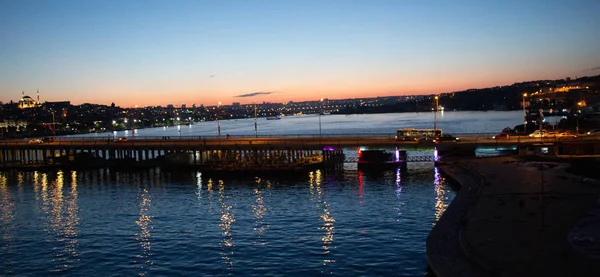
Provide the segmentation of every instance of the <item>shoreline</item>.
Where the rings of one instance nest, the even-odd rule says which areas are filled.
[[[486,157],[443,161],[438,165],[444,176],[460,187],[455,198],[428,236],[426,248],[428,262],[433,272],[439,276],[600,276],[600,261],[591,254],[600,251],[600,237],[593,235],[596,228],[600,228],[600,201],[600,181],[567,172],[568,164],[526,161],[515,157]],[[585,244],[582,251],[574,244]]]

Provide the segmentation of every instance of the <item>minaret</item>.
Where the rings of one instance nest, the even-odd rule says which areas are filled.
[[[37,104],[39,104],[40,103],[39,98],[39,90],[37,90]]]

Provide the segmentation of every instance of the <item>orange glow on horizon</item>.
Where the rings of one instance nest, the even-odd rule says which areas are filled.
[[[422,76],[411,78],[396,79],[380,77],[371,80],[334,77],[330,79],[312,83],[275,86],[268,86],[264,89],[257,89],[258,85],[230,83],[211,84],[201,88],[188,89],[193,85],[167,87],[163,86],[151,87],[134,87],[129,84],[117,84],[113,87],[105,86],[91,89],[82,93],[74,88],[70,91],[61,90],[57,88],[49,88],[45,90],[40,90],[41,101],[69,101],[74,105],[86,103],[109,105],[114,102],[116,106],[125,107],[166,106],[170,104],[178,107],[185,103],[189,108],[193,105],[215,106],[220,102],[224,105],[230,105],[234,102],[245,104],[268,102],[277,103],[312,101],[318,101],[322,98],[329,99],[345,99],[416,95],[430,95],[474,89],[514,84],[509,75],[499,81],[489,78],[473,76],[441,76],[429,77]],[[242,95],[254,92],[266,92],[250,97],[238,97]],[[3,99],[3,102],[10,102],[11,99]]]

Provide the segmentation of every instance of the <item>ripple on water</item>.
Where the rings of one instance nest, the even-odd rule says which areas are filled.
[[[145,171],[119,174],[118,179],[111,174],[79,173],[76,188],[65,186],[62,193],[44,194],[39,184],[21,187],[20,201],[9,207],[13,217],[2,217],[2,224],[9,227],[10,236],[4,236],[0,250],[1,257],[11,257],[12,261],[0,262],[0,272],[23,276],[35,276],[55,274],[80,276],[97,275],[101,271],[103,276],[164,275],[199,275],[279,276],[350,275],[354,276],[421,275],[426,271],[425,240],[436,215],[436,202],[442,199],[436,194],[433,166],[414,165],[398,184],[396,172],[389,172],[379,175],[358,174],[316,175],[312,178],[261,180],[239,178],[235,180],[198,180],[195,174],[178,175]],[[16,184],[17,176],[7,175],[8,184]],[[65,173],[64,184],[70,184],[70,173]],[[448,192],[443,201],[450,202],[453,192]],[[10,198],[16,196],[16,190],[11,190]],[[76,216],[76,221],[64,219]],[[75,204],[77,209],[66,209]],[[127,179],[133,184],[124,184]]]

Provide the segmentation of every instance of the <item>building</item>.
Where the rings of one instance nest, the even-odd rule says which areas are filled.
[[[27,120],[17,119],[3,119],[5,120],[0,120],[0,128],[2,128],[17,127],[15,128],[25,127],[28,125],[28,121]]]
[[[32,98],[31,97],[24,94],[24,92],[22,92],[22,96],[18,103],[18,108],[21,109],[25,109],[34,108],[38,106],[39,104],[39,90],[37,93],[37,101]]]

